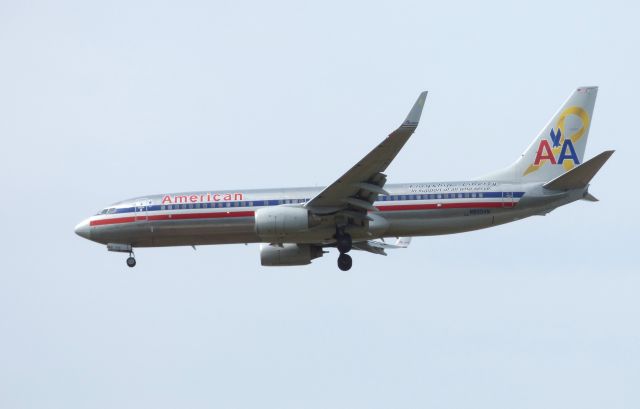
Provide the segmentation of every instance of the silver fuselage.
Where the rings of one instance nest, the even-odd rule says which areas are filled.
[[[256,233],[254,211],[266,206],[302,206],[320,192],[322,188],[287,188],[281,189],[188,192],[186,193],[152,195],[119,202],[86,219],[75,228],[79,235],[99,243],[122,243],[137,247],[150,247],[263,242]],[[348,226],[347,230],[355,242],[385,237],[442,235],[481,229],[517,220],[534,215],[543,215],[557,207],[582,198],[586,193],[587,188],[564,192],[550,191],[543,188],[541,183],[517,184],[489,181],[389,184],[384,187],[390,195],[380,195],[374,205],[378,210],[367,214],[371,219],[366,227]],[[327,222],[287,236],[286,242],[330,245],[334,241],[335,223],[327,218]]]

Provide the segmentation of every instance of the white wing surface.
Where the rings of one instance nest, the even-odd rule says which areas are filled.
[[[372,253],[386,256],[387,254],[384,250],[390,249],[394,249],[407,248],[411,241],[411,237],[399,237],[394,244],[389,244],[383,241],[372,240],[364,242],[358,242],[353,244],[353,248],[358,250],[367,251]]]

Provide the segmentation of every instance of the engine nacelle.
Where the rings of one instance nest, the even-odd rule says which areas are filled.
[[[273,207],[267,207],[259,209],[255,212],[255,226],[256,232],[260,238],[266,241],[285,237],[290,234],[302,232],[307,230],[314,224],[314,220],[307,209],[300,207],[277,206]]]
[[[322,257],[323,252],[321,247],[307,244],[286,243],[281,245],[263,244],[260,245],[261,266],[293,266],[310,264],[312,259]]]

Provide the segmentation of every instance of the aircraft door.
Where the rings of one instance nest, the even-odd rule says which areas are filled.
[[[138,222],[147,222],[148,220],[148,206],[150,202],[150,200],[146,199],[140,199],[142,200],[137,201],[135,205],[135,221]]]
[[[514,206],[514,201],[513,192],[503,192],[502,195],[502,207],[506,208],[510,208]]]

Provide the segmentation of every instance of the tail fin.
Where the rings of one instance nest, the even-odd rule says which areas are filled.
[[[582,163],[586,146],[592,116],[598,89],[597,87],[580,87],[574,91],[515,163],[507,168],[489,175],[483,179],[525,182],[538,182],[551,180],[561,175]]]

